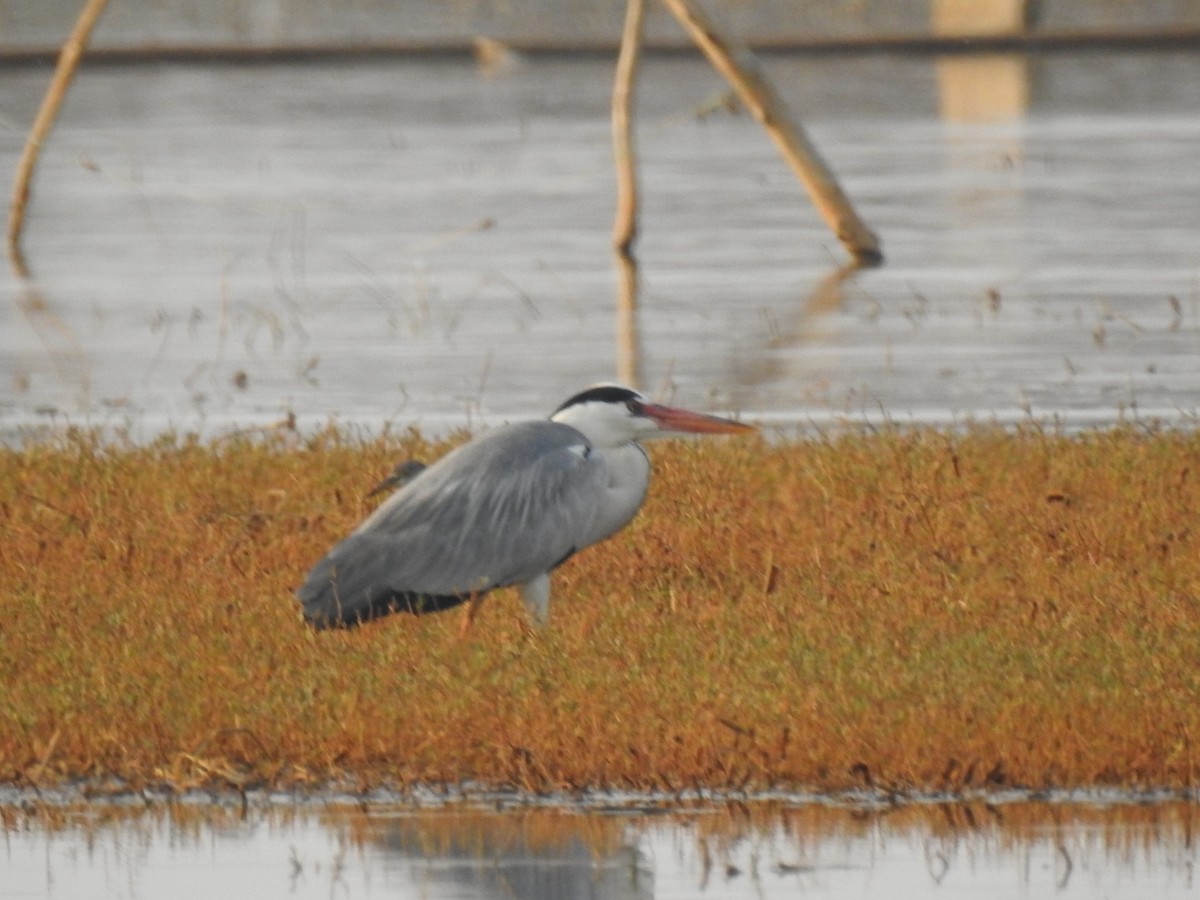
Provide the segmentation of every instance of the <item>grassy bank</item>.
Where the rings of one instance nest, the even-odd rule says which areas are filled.
[[[954,436],[928,431],[857,435],[778,446],[741,439],[657,447],[650,500],[631,528],[558,570],[549,629],[529,636],[514,591],[490,595],[469,635],[459,638],[460,615],[395,616],[352,632],[315,634],[302,624],[291,594],[311,564],[370,508],[361,497],[400,458],[440,453],[414,437],[364,440],[326,435],[298,448],[283,441],[165,442],[145,448],[104,446],[87,437],[0,453],[0,781],[47,784],[83,775],[179,785],[312,783],[350,776],[362,784],[475,780],[540,789],[609,785],[662,788],[788,785],[957,788],[988,785],[1194,785],[1200,735],[1200,470],[1200,436],[1127,430],[1077,437],[983,430]]]

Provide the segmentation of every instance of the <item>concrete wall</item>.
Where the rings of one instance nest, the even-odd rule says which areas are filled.
[[[202,0],[112,0],[94,34],[92,48],[98,50],[205,48],[236,50],[299,47],[384,47],[413,48],[466,47],[476,35],[527,46],[566,47],[608,47],[617,43],[625,0]],[[847,39],[891,38],[931,34],[931,6],[959,3],[978,6],[993,0],[707,0],[733,32],[753,44],[782,44]],[[1033,0],[1035,30],[1050,32],[1096,31],[1109,33],[1200,30],[1200,0]],[[60,45],[84,0],[0,0],[0,52],[51,50]],[[662,46],[685,43],[678,26],[652,1],[648,28],[651,42]],[[1002,5],[1021,0],[995,0]]]

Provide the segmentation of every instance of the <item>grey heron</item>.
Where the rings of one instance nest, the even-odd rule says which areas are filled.
[[[587,389],[566,400],[548,419],[515,423],[489,430],[424,468],[398,466],[400,487],[314,566],[297,592],[306,619],[317,628],[348,627],[395,612],[428,613],[452,608],[502,586],[518,586],[533,623],[543,625],[549,616],[550,573],[577,552],[614,534],[630,522],[645,500],[651,467],[640,440],[694,433],[735,433],[755,430],[739,422],[657,404],[628,387],[603,383]]]

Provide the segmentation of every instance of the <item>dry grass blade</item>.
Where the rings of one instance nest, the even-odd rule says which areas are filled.
[[[81,776],[194,784],[299,784],[352,775],[358,784],[475,781],[538,788],[792,785],[894,789],[1106,784],[1194,786],[1200,713],[1200,535],[1191,523],[1200,504],[1198,435],[1120,430],[1071,438],[1030,431],[886,432],[775,446],[745,440],[659,447],[648,506],[629,529],[557,571],[555,622],[535,637],[523,631],[519,599],[502,591],[488,598],[465,640],[457,616],[395,616],[355,631],[315,634],[302,625],[291,592],[314,560],[365,513],[364,491],[402,458],[433,459],[442,449],[412,437],[375,440],[322,433],[302,449],[264,439],[207,444],[173,437],[145,447],[107,445],[86,435],[0,453],[0,781],[43,784]]]

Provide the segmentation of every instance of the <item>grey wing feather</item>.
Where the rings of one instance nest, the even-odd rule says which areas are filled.
[[[591,449],[583,435],[569,426],[545,421],[500,427],[463,446],[431,465],[381,505],[357,530],[337,545],[316,565],[298,594],[307,618],[317,624],[349,625],[397,608],[418,611],[441,609],[497,587],[522,583],[552,569],[573,553],[603,536],[596,528],[596,513],[608,480],[603,458]]]

